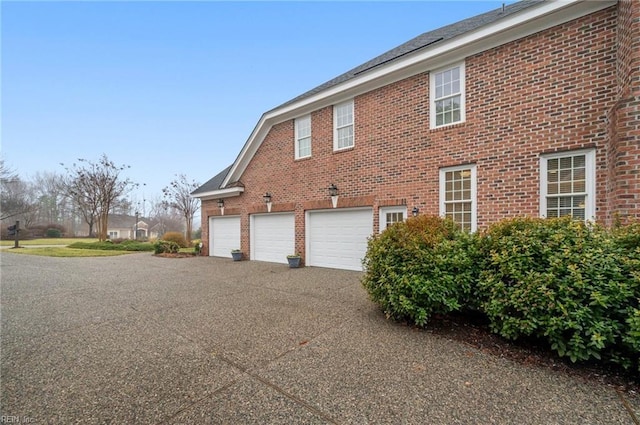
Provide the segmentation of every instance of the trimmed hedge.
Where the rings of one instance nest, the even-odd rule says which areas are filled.
[[[149,251],[153,251],[154,247],[148,243],[139,242],[132,240],[125,240],[120,243],[114,243],[108,240],[103,242],[78,242],[68,245],[69,248],[80,249],[108,250],[131,251],[139,251],[144,252]]]
[[[372,299],[380,305],[387,316],[424,326],[433,314],[466,309],[478,309],[488,317],[491,331],[509,339],[533,337],[546,342],[561,357],[567,357],[572,361],[602,360],[640,371],[640,225],[636,224],[611,230],[565,218],[551,220],[528,218],[509,219],[491,226],[484,232],[470,235],[457,230],[453,224],[438,217],[417,217],[395,225],[370,239],[364,263],[366,269],[363,284]]]
[[[45,233],[45,237],[48,238],[61,238],[62,236],[62,231],[61,233],[60,229],[54,228],[48,228]]]

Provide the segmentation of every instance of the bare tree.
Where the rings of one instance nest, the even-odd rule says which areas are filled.
[[[131,215],[134,208],[131,201],[125,197],[122,197],[115,200],[112,206],[112,212],[116,214],[127,215]]]
[[[169,231],[184,231],[184,224],[181,215],[174,208],[167,208],[167,202],[161,199],[157,198],[155,200],[151,200],[151,208],[149,212],[149,217],[157,224],[157,231],[160,236]]]
[[[97,163],[84,159],[79,159],[80,165],[73,164],[70,168],[67,168],[68,175],[65,182],[65,191],[77,206],[89,226],[91,234],[95,223],[100,241],[106,240],[107,236],[108,216],[115,202],[133,188],[134,184],[128,179],[122,179],[121,172],[129,166],[117,166],[103,154]]]
[[[63,176],[52,172],[40,172],[35,175],[33,184],[33,188],[37,196],[40,208],[37,220],[41,223],[62,223],[67,217],[64,216],[67,210],[67,205],[68,199],[64,196]]]
[[[0,181],[3,182],[9,181],[13,180],[18,179],[18,175],[15,171],[11,169],[5,164],[4,159],[0,159]]]
[[[3,194],[0,197],[0,220],[12,218],[21,219],[25,227],[28,223],[24,221],[30,221],[35,213],[37,212],[38,204],[33,198],[33,192],[29,183],[21,179],[16,172],[8,168],[2,159],[0,159],[0,192]]]
[[[166,204],[179,212],[185,218],[186,224],[186,238],[189,245],[191,244],[193,217],[200,207],[198,199],[191,196],[191,193],[201,185],[193,180],[190,183],[184,174],[174,176],[176,177],[168,186],[163,189],[163,193]]]

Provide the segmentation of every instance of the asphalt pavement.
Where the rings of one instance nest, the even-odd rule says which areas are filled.
[[[360,283],[362,273],[318,268],[289,269],[286,265],[205,257],[177,259],[157,258],[147,253],[97,258],[51,258],[1,252],[0,257],[1,300],[0,305],[0,412],[3,423],[62,424],[448,424],[635,424],[640,414],[640,401],[613,388],[535,366],[517,364],[425,330],[417,330],[387,320],[376,305],[370,302]]]

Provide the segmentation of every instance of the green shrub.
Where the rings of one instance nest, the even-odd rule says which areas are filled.
[[[462,232],[452,221],[430,216],[419,216],[391,226],[379,235],[370,238],[366,255],[363,261],[365,272],[362,283],[372,300],[380,305],[387,316],[403,320],[407,320],[420,326],[424,326],[433,314],[450,312],[461,309],[463,305],[467,306],[472,284],[477,277],[478,270],[474,265],[473,253],[475,249],[474,236]]]
[[[162,240],[175,242],[178,246],[182,248],[186,248],[188,245],[186,240],[183,234],[179,232],[168,232],[163,235]]]
[[[637,251],[631,242],[637,235],[622,232],[620,238],[598,226],[589,226],[569,218],[548,219],[517,218],[503,221],[490,227],[483,237],[481,244],[484,256],[477,292],[483,310],[488,316],[492,330],[509,339],[532,336],[548,341],[550,347],[562,357],[567,356],[573,361],[606,358],[627,367],[637,360],[639,319],[636,310],[640,294],[638,261],[631,254]]]
[[[153,244],[155,254],[170,253],[176,253],[180,251],[180,247],[175,241],[160,240]]]
[[[199,239],[193,239],[192,242],[194,248],[194,252],[196,255],[200,255],[201,247],[201,240]]]
[[[108,250],[129,251],[154,251],[154,246],[148,243],[144,243],[133,241],[124,242],[117,244],[110,241],[106,241],[102,242],[76,242],[68,246],[69,248],[80,249]]]
[[[45,237],[48,238],[59,238],[62,236],[62,232],[58,229],[54,228],[48,228],[45,233]]]
[[[433,314],[465,309],[478,310],[488,317],[491,330],[508,339],[531,337],[544,342],[561,357],[568,357],[572,362],[593,360],[616,363],[627,369],[640,370],[640,223],[634,223],[611,230],[567,218],[557,219],[519,218],[504,220],[491,226],[482,233],[471,235],[459,231],[453,223],[437,217],[420,216],[392,226],[379,235],[370,238],[367,253],[363,262],[365,269],[363,284],[373,301],[379,304],[388,317],[425,325]]]

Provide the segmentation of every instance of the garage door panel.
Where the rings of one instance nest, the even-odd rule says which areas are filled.
[[[286,256],[295,252],[295,218],[294,214],[269,214],[265,215],[256,215],[252,216],[251,236],[252,246],[252,260],[263,261],[281,263],[287,263]]]
[[[240,230],[240,217],[210,217],[210,256],[231,258],[231,249],[240,249],[241,245]]]
[[[308,216],[308,246],[307,261],[308,265],[351,270],[362,270],[361,262],[366,253],[367,241],[373,230],[373,214],[372,209],[360,209],[358,210],[328,211],[310,212]]]

